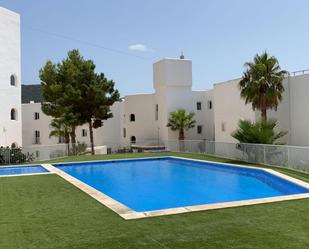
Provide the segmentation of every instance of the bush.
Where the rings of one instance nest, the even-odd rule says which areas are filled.
[[[5,147],[1,146],[0,149],[0,164],[18,164],[32,161],[32,157],[31,155],[27,156],[23,153],[21,147],[9,148],[11,147]]]

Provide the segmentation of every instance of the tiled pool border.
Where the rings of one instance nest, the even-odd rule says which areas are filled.
[[[40,164],[50,172],[58,175],[89,195],[93,198],[113,211],[126,220],[130,220],[151,217],[161,216],[184,213],[209,210],[253,205],[300,199],[309,198],[309,193],[282,196],[239,201],[218,203],[201,205],[193,206],[189,206],[166,209],[143,212],[137,212],[101,192],[50,164]],[[115,161],[123,161],[138,160],[153,159],[172,158],[184,160],[208,163],[220,165],[226,165],[234,167],[238,167],[254,169],[259,169],[298,185],[309,189],[309,183],[307,183],[289,176],[270,169],[225,163],[194,159],[171,156],[165,156],[161,157],[133,158],[128,159],[110,160],[101,160],[102,162]],[[99,161],[91,161],[95,163]]]

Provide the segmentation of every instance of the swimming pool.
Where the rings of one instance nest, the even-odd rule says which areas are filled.
[[[142,212],[182,207],[217,203],[221,203],[238,201],[309,193],[309,189],[286,180],[260,169],[197,161],[172,158],[158,158],[154,159],[120,160],[111,161],[79,163],[57,164],[53,166],[72,176],[137,212]]]
[[[39,165],[33,165],[29,166],[4,166],[0,167],[0,176],[7,176],[22,175],[35,174],[44,173],[48,173],[48,170],[43,167]]]

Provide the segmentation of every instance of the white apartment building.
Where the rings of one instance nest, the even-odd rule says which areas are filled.
[[[164,143],[165,141],[178,138],[178,133],[170,130],[166,125],[168,121],[169,113],[179,108],[183,108],[196,114],[195,117],[197,124],[196,128],[189,131],[185,134],[187,139],[198,140],[205,139],[210,140],[214,140],[214,132],[213,91],[192,91],[192,61],[184,59],[170,59],[166,58],[158,62],[153,65],[153,75],[155,92],[152,94],[140,94],[125,96],[120,102],[116,102],[111,108],[114,117],[108,120],[104,121],[104,126],[94,130],[95,146],[106,145],[113,148],[127,147],[132,143],[148,145],[152,143]],[[46,116],[41,110],[41,103],[36,103],[34,100],[27,103],[22,104],[23,122],[23,146],[27,147],[35,145],[53,145],[62,142],[55,138],[49,138],[51,117]],[[77,129],[77,141],[89,144],[88,126],[84,125]]]
[[[278,119],[279,129],[288,131],[288,135],[283,139],[287,144],[297,146],[309,146],[309,130],[308,132],[309,122],[309,71],[302,71],[297,74],[293,73],[284,80],[285,91],[283,96],[283,100],[279,105],[277,111],[272,110],[268,112],[268,117]],[[214,108],[215,140],[219,142],[235,142],[234,138],[231,137],[231,133],[237,128],[238,121],[241,119],[258,120],[260,117],[260,113],[251,109],[251,104],[245,105],[244,100],[240,98],[240,92],[238,87],[239,79],[216,84],[214,86]]]
[[[153,64],[153,80],[154,94],[140,94],[125,96],[121,101],[114,104],[111,108],[114,117],[104,122],[104,126],[94,131],[95,145],[106,145],[112,148],[126,147],[133,143],[145,145],[163,143],[169,140],[177,139],[178,133],[170,130],[166,126],[170,112],[182,108],[195,113],[196,127],[186,132],[186,140],[206,140],[222,142],[236,142],[230,134],[237,129],[238,120],[243,119],[257,120],[260,116],[259,112],[253,111],[250,104],[246,105],[244,100],[240,98],[240,92],[238,86],[239,79],[215,84],[212,90],[198,91],[192,91],[192,61],[181,57],[180,59],[166,58]],[[1,92],[0,105],[0,145],[11,145],[13,142],[26,148],[31,147],[56,145],[63,142],[56,137],[49,138],[51,117],[45,115],[41,110],[41,99],[31,99],[31,92],[21,106],[20,42],[19,15],[8,10],[0,8],[0,82]],[[278,119],[280,128],[289,132],[285,139],[290,145],[309,146],[309,133],[307,129],[309,125],[309,74],[304,74],[287,77],[284,82],[285,90],[283,100],[276,111],[269,111],[268,116]],[[77,128],[77,141],[89,144],[88,127],[85,125]]]
[[[0,146],[22,145],[22,123],[21,100],[21,60],[20,37],[20,16],[16,13],[0,7]]]

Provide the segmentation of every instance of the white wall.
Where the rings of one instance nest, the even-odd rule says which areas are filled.
[[[196,125],[202,125],[202,131],[203,131],[201,135],[197,134],[197,127],[191,130],[192,135],[190,135],[191,140],[192,139],[203,139],[213,141],[214,139],[214,109],[213,90],[210,90],[206,91],[197,91],[193,92],[194,106],[195,111],[194,111],[196,115],[195,116],[197,122]],[[197,110],[196,103],[201,101],[202,105],[202,110]],[[208,103],[211,102],[211,110]]]
[[[287,78],[283,81],[284,89],[285,87],[285,91],[283,94],[283,98],[277,109],[278,110],[268,110],[267,113],[268,119],[276,119],[278,125],[277,130],[280,131],[285,130],[283,131],[288,131],[288,134],[284,137],[279,140],[282,142],[284,142],[290,145],[291,145],[291,138],[292,134],[291,127],[290,104],[290,85],[289,78]],[[258,121],[261,117],[261,113],[258,111],[256,111],[256,118]]]
[[[298,76],[289,78],[290,86],[290,111],[291,115],[290,119],[291,123],[290,137],[291,141],[291,145],[305,146],[309,146],[309,129],[308,131],[309,123],[309,74]]]
[[[239,79],[213,85],[214,87],[214,113],[215,135],[215,140],[219,142],[237,142],[230,134],[237,129],[239,120],[242,119],[255,120],[255,113],[252,109],[251,104],[246,105],[244,100],[240,98],[240,92],[238,87]],[[222,130],[223,123],[225,127],[225,131]]]
[[[23,121],[23,146],[25,147],[38,146],[34,143],[35,141],[35,132],[36,130],[40,131],[40,145],[57,145],[59,141],[57,137],[49,137],[49,134],[52,129],[50,126],[51,120],[52,122],[52,117],[46,115],[42,112],[41,107],[41,103],[30,103],[22,105]],[[119,147],[120,141],[120,102],[116,102],[111,108],[111,112],[113,113],[114,117],[110,119],[103,121],[103,127],[94,130],[94,140],[95,146],[103,145],[107,145],[115,149]],[[89,137],[89,132],[88,125],[86,124],[82,126],[76,128],[76,141],[83,143],[90,144]],[[34,120],[35,111],[39,113],[40,117],[38,120]],[[82,136],[82,132],[83,128],[87,130],[87,136]]]
[[[159,104],[159,116],[158,125],[160,128],[160,140],[178,139],[178,133],[166,127],[170,113],[178,109],[182,108],[190,112],[194,112],[197,125],[203,125],[203,130],[202,134],[197,134],[197,127],[196,127],[185,132],[185,138],[193,140],[202,139],[213,139],[214,135],[213,122],[213,110],[207,110],[207,102],[213,100],[212,91],[192,91],[192,60],[172,59],[164,59],[157,62],[153,65],[153,74],[155,93],[155,102]],[[202,102],[202,110],[198,111],[196,108],[196,102]]]
[[[130,145],[130,140],[132,136],[136,136],[136,143],[143,143],[146,141],[156,141],[158,137],[157,126],[155,119],[155,109],[154,94],[138,94],[124,97],[123,105],[122,122],[122,126],[121,137],[123,146],[127,146]],[[135,121],[133,122],[130,121],[130,117],[131,113],[135,115]],[[126,137],[123,137],[123,131],[124,127],[126,130]]]
[[[20,62],[21,58],[20,43],[20,18],[18,14],[0,7],[0,146],[7,146],[16,143],[20,146],[22,145],[21,126],[22,113],[21,110],[21,67]],[[17,113],[17,120],[11,120],[10,113],[12,108],[16,109]],[[16,86],[10,86],[10,76],[14,75],[16,79]]]

